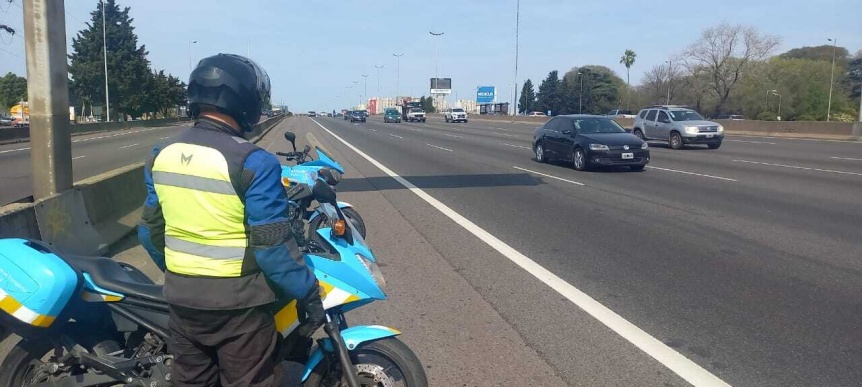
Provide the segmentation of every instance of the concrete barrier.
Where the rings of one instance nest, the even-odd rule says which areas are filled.
[[[746,120],[712,120],[723,126],[727,134],[770,136],[779,137],[825,139],[858,141],[862,141],[862,123],[826,122],[804,121],[768,121]],[[549,117],[533,117],[482,115],[474,115],[469,118],[475,120],[533,124],[538,127],[547,121]],[[631,129],[635,119],[617,118],[614,120],[625,128]]]
[[[100,175],[76,182],[73,188],[50,197],[41,199],[33,203],[15,204],[0,207],[0,238],[23,237],[42,240],[63,253],[86,255],[106,254],[107,248],[134,230],[136,224],[139,219],[146,193],[142,162],[116,169]],[[262,121],[248,137],[252,142],[257,143],[275,126],[283,120],[283,115]]]
[[[163,126],[190,121],[189,117],[172,118],[134,121],[98,123],[71,124],[70,128],[70,132],[72,136],[109,131],[125,130],[133,128]],[[23,142],[29,141],[29,133],[30,129],[28,125],[27,127],[18,127],[0,128],[0,144],[4,143]]]

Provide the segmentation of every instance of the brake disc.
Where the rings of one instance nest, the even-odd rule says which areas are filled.
[[[372,364],[359,364],[355,366],[358,374],[365,376],[372,377],[375,386],[394,387],[395,383],[391,379],[385,372],[384,368],[378,365]]]

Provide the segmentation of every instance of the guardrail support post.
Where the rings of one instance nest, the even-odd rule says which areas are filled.
[[[73,183],[71,155],[66,38],[64,0],[29,0],[23,2],[26,58],[30,120],[30,137],[34,200],[40,199],[71,188]]]

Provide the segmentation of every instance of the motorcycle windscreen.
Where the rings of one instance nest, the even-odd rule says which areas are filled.
[[[37,242],[13,238],[11,239],[0,239],[0,309],[4,315],[4,321],[13,321],[12,331],[20,327],[32,327],[49,328],[67,304],[78,287],[79,278],[74,269],[47,247]]]

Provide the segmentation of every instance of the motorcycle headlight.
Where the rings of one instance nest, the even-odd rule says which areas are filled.
[[[591,150],[598,151],[609,151],[609,147],[607,145],[601,144],[592,144],[592,143],[589,145]]]
[[[685,132],[689,134],[697,134],[699,130],[698,127],[694,126],[689,126],[691,127],[685,127]]]
[[[385,279],[376,262],[372,261],[361,254],[357,253],[356,256],[360,261],[372,275],[372,276],[375,281],[381,288],[385,288],[386,284]]]
[[[641,147],[642,151],[643,150],[649,149],[647,148],[649,147],[647,142],[644,142]]]

